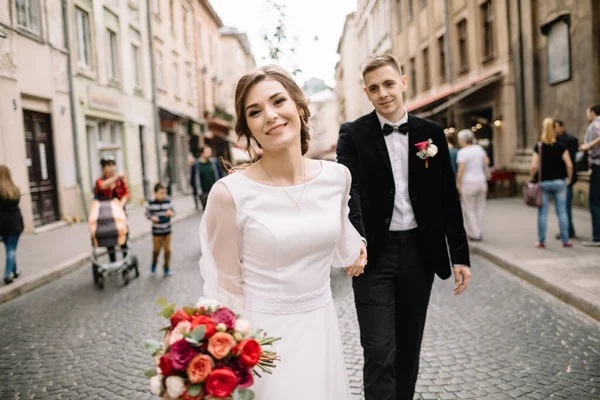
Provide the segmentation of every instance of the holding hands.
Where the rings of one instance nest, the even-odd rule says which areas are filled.
[[[359,256],[353,264],[345,269],[349,277],[357,277],[364,273],[364,270],[367,263],[367,252],[366,245],[363,240],[361,243],[361,248]]]

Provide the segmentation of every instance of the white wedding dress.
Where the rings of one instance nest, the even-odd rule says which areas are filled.
[[[216,299],[243,315],[252,322],[254,328],[261,327],[271,336],[283,338],[272,347],[282,357],[272,374],[257,378],[252,388],[258,400],[347,400],[351,399],[338,323],[330,287],[330,267],[348,267],[359,257],[361,238],[348,219],[348,205],[351,177],[345,166],[331,162],[322,162],[321,173],[307,184],[302,197],[303,184],[284,188],[257,183],[238,171],[224,178],[212,188],[200,230],[202,256],[200,266],[205,283],[204,296]],[[296,200],[302,198],[298,208],[285,191]]]

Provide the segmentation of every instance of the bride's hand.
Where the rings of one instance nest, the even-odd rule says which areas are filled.
[[[366,246],[364,242],[362,242],[361,247],[360,253],[355,262],[349,267],[345,268],[345,272],[346,271],[349,277],[355,277],[359,276],[364,273],[364,269],[367,263],[367,253]]]

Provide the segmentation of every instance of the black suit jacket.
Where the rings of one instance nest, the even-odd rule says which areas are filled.
[[[573,173],[572,180],[570,186],[573,186],[577,181],[577,172],[575,168],[575,156],[578,150],[579,146],[579,142],[577,137],[566,132],[561,135],[557,137],[557,142],[565,146],[569,153],[571,160],[573,164]]]
[[[418,225],[419,249],[428,267],[442,279],[446,279],[451,276],[451,263],[470,266],[468,243],[463,224],[462,212],[445,136],[441,127],[435,123],[409,114],[408,124],[409,186],[409,195],[416,221]],[[387,240],[394,206],[395,186],[390,160],[380,123],[374,110],[369,114],[341,126],[337,149],[337,161],[347,166],[352,174],[351,198],[349,202],[350,210],[350,220],[362,236],[367,239],[369,261],[376,260]],[[417,156],[417,148],[414,144],[431,139],[439,150],[437,155],[429,159],[429,164],[427,169],[424,161]]]

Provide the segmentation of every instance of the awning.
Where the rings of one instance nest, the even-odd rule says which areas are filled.
[[[203,125],[207,123],[207,121],[201,118],[197,118],[189,116],[179,112],[162,107],[159,107],[159,116],[163,118],[170,119],[185,119],[194,122],[198,124]]]
[[[446,91],[414,104],[411,104],[407,107],[407,111],[415,113],[418,117],[425,118],[438,113],[458,102],[479,90],[494,83],[501,81],[504,77],[501,71],[489,74],[480,76],[459,85],[454,86],[450,89]],[[416,110],[427,107],[428,106],[435,106],[434,108],[420,112]]]

